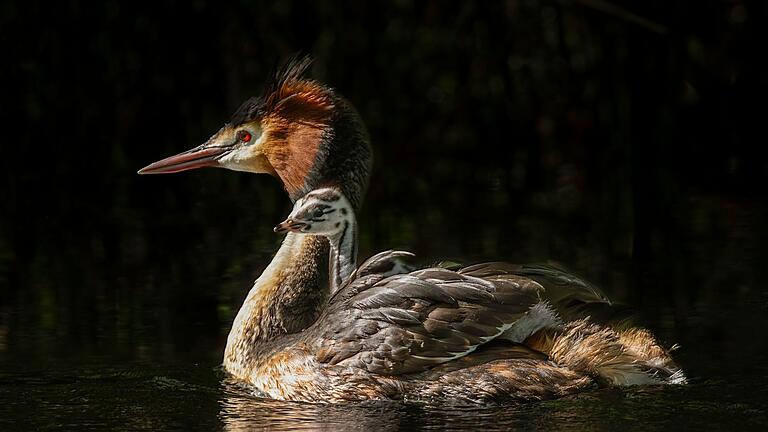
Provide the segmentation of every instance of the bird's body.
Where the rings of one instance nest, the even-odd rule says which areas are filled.
[[[316,322],[301,333],[274,343],[242,378],[272,398],[309,401],[341,401],[375,399],[424,400],[448,399],[452,401],[475,402],[504,399],[525,400],[562,396],[594,385],[601,380],[615,384],[664,383],[678,371],[664,352],[660,359],[667,368],[661,376],[646,357],[629,355],[629,348],[621,344],[621,333],[599,327],[587,329],[588,323],[581,321],[565,326],[547,301],[546,288],[529,278],[514,274],[515,266],[492,263],[466,267],[457,271],[441,268],[428,268],[410,272],[388,274],[396,259],[409,253],[387,250],[355,269],[355,216],[351,203],[336,188],[324,188],[310,192],[297,201],[290,216],[275,229],[304,237],[320,234],[330,242],[329,274],[332,297]],[[570,356],[570,368],[549,359],[556,345],[569,344],[564,356]],[[571,299],[587,296],[600,300],[594,288],[578,289],[573,282]],[[550,347],[545,347],[541,341],[551,337]],[[642,342],[657,346],[651,337]],[[540,351],[533,349],[532,344],[539,344]]]
[[[601,292],[580,279],[551,267],[486,263],[460,269],[430,268],[407,273],[392,272],[398,252],[382,253],[355,269],[354,213],[360,206],[369,177],[371,153],[365,129],[353,107],[331,89],[300,77],[306,61],[289,66],[263,98],[248,100],[228,123],[204,145],[148,166],[142,173],[166,173],[206,166],[221,166],[236,170],[271,174],[279,178],[296,206],[292,215],[313,195],[325,199],[322,210],[336,208],[339,224],[320,232],[293,225],[277,253],[247,295],[228,336],[223,364],[226,371],[272,398],[318,402],[381,399],[484,401],[504,399],[529,400],[557,397],[600,384],[682,383],[684,376],[648,331],[632,328],[620,331],[585,318],[561,322],[559,312],[576,304],[608,304]]]

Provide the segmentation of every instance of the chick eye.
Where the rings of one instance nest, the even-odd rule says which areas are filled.
[[[320,209],[316,209],[313,214],[314,217],[317,218],[321,217],[324,215],[324,211]]]
[[[240,132],[240,136],[239,138],[241,142],[247,143],[252,140],[252,134],[246,131],[242,131]]]

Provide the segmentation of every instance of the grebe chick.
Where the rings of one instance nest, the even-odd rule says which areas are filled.
[[[336,188],[325,188],[312,191],[295,202],[293,209],[287,219],[276,226],[273,230],[278,233],[289,232],[320,235],[328,238],[330,247],[329,266],[329,280],[332,296],[342,284],[356,269],[357,239],[356,220],[353,207],[349,200]]]
[[[360,267],[356,269],[357,255],[357,225],[354,207],[339,189],[329,187],[312,191],[297,201],[288,217],[274,228],[275,233],[290,232],[323,236],[328,238],[330,246],[329,267],[329,278],[332,297],[350,277],[361,277],[371,274],[375,274],[385,277],[409,272],[415,269],[404,262],[404,259],[415,256],[412,252],[391,250],[381,252],[367,259]]]

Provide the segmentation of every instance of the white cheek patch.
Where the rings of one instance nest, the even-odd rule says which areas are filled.
[[[258,173],[262,172],[256,170],[252,162],[257,151],[256,150],[262,145],[263,133],[252,144],[242,145],[223,156],[218,161],[221,166],[228,169],[236,171]]]

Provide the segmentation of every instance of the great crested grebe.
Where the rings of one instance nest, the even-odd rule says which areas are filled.
[[[342,239],[331,250],[327,236],[288,232],[278,252],[248,293],[228,335],[223,364],[226,371],[275,399],[327,402],[384,398],[440,398],[477,401],[506,397],[523,400],[562,396],[591,386],[597,381],[610,384],[679,383],[686,379],[649,332],[642,329],[615,330],[583,318],[558,324],[554,310],[567,317],[568,307],[589,304],[605,304],[608,300],[590,284],[557,269],[487,262],[455,271],[437,268],[386,277],[378,269],[391,270],[394,255],[383,254],[361,266],[356,276],[345,282],[346,274],[354,272],[354,241]],[[293,202],[317,189],[336,192],[352,225],[368,182],[372,158],[366,129],[352,105],[325,85],[300,77],[309,64],[307,59],[289,63],[262,97],[249,99],[235,112],[234,117],[203,145],[144,167],[139,174],[171,173],[208,166],[277,176]],[[331,288],[341,288],[328,304]],[[487,342],[502,335],[510,341]]]

